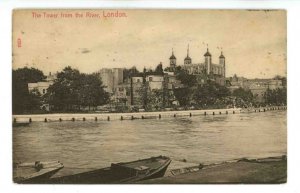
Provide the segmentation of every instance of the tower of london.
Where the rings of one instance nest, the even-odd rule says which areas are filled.
[[[184,69],[190,74],[195,74],[195,75],[204,73],[208,75],[210,74],[225,77],[226,73],[225,68],[225,55],[224,57],[222,50],[219,59],[219,64],[216,64],[212,63],[212,56],[207,47],[207,49],[206,53],[204,55],[204,62],[202,63],[192,63],[192,59],[189,55],[189,46],[187,50],[187,55],[184,60],[182,65],[180,66]],[[175,69],[177,61],[175,60],[177,60],[174,54],[174,52],[172,49],[172,54],[169,59],[170,61],[170,69]]]

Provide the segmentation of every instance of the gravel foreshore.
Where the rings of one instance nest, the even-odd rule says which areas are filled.
[[[234,162],[225,162],[221,164],[204,166],[204,167],[197,170],[190,169],[189,172],[185,172],[164,177],[138,182],[141,184],[235,184],[239,183],[248,184],[278,184],[287,182],[287,164],[286,155],[281,157],[276,157],[260,159],[241,159]]]

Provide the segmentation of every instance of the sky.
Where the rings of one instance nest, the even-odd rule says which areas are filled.
[[[144,67],[154,69],[161,61],[164,68],[169,66],[169,59],[173,48],[177,61],[177,65],[182,65],[187,53],[187,48],[189,44],[189,53],[193,63],[203,63],[207,46],[212,56],[212,62],[218,64],[221,48],[226,59],[226,77],[231,76],[235,74],[249,78],[271,78],[277,75],[286,76],[286,49],[287,45],[286,14],[285,10],[157,10],[62,10],[14,10],[13,17],[13,69],[21,68],[25,66],[37,68],[45,73],[61,71],[67,65],[86,73],[98,72],[101,68],[128,68],[135,66],[141,71]],[[111,13],[120,12],[122,17],[103,17]],[[72,17],[61,17],[70,13]],[[77,13],[82,15],[82,17],[75,17]]]

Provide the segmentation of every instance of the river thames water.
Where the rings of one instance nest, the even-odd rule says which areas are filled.
[[[180,160],[187,160],[184,164],[213,163],[245,157],[263,157],[283,155],[287,153],[287,120],[286,111],[269,111],[269,112],[206,116],[182,117],[158,119],[102,121],[52,122],[34,122],[29,126],[13,128],[13,162],[33,162],[37,160],[45,161],[54,160],[59,160],[64,164],[65,168],[55,175],[64,175],[99,168],[110,166],[110,163],[130,161],[153,156],[163,155],[171,157],[173,161],[169,168],[174,168],[182,166]]]

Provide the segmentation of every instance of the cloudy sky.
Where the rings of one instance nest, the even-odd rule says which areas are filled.
[[[212,62],[217,64],[221,46],[226,59],[226,76],[236,75],[251,78],[269,78],[277,75],[286,75],[286,11],[239,11],[228,10],[224,11],[212,10],[117,10],[120,12],[125,13],[127,17],[115,18],[103,18],[103,10],[15,10],[13,16],[13,70],[25,66],[38,68],[46,73],[59,71],[69,65],[82,71],[88,73],[97,71],[102,68],[129,67],[135,66],[139,69],[148,68],[154,68],[161,61],[164,67],[168,66],[172,48],[177,59],[177,64],[182,64],[186,54],[187,45],[190,45],[190,53],[193,63],[203,63],[207,44],[212,56]],[[100,15],[95,18],[86,17],[86,12]],[[71,13],[73,18],[62,18],[61,14]],[[83,13],[83,18],[75,18],[75,13]],[[56,18],[44,17],[44,11],[48,16],[57,14]],[[40,18],[33,17],[33,12],[41,14]],[[104,10],[105,14],[114,10]]]

